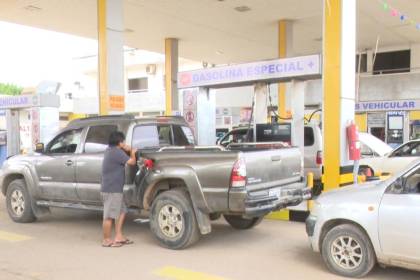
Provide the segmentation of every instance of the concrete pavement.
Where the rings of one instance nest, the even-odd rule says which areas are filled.
[[[266,279],[307,279],[316,280],[343,279],[328,272],[323,264],[320,256],[310,250],[306,237],[304,224],[266,220],[254,229],[247,231],[234,230],[221,219],[214,224],[213,233],[204,237],[193,247],[180,251],[174,251],[162,248],[157,243],[149,230],[148,224],[138,224],[133,222],[133,216],[128,220],[125,228],[127,236],[136,243],[119,248],[101,248],[101,214],[61,209],[52,209],[52,213],[31,224],[18,224],[11,221],[5,208],[4,197],[0,197],[0,280],[29,279],[89,280],[96,279],[149,279],[218,280],[239,279],[243,280]],[[381,279],[385,280],[398,279],[414,280],[420,278],[420,273],[396,268],[378,268],[365,279]]]

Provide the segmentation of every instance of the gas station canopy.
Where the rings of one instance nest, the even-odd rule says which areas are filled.
[[[185,58],[217,64],[240,63],[278,57],[277,22],[282,19],[292,20],[293,24],[293,56],[321,53],[322,47],[322,1],[306,0],[261,0],[257,1],[243,0],[179,0],[175,1],[159,0],[124,0],[124,44],[131,47],[164,53],[163,38],[180,38],[179,56]],[[97,0],[62,0],[58,1],[50,0],[1,0],[0,5],[0,20],[91,38],[97,38]],[[357,1],[357,49],[362,50],[375,46],[378,36],[380,45],[385,46],[407,45],[420,42],[420,37],[410,24],[399,24],[399,19],[386,15],[379,0],[367,1]],[[410,14],[413,19],[420,20],[420,1],[406,0],[398,0],[398,8]],[[389,1],[391,5],[397,1]]]

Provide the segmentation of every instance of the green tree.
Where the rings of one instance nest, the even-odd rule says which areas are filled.
[[[0,83],[0,95],[20,95],[23,89],[23,88],[13,84],[8,84]]]

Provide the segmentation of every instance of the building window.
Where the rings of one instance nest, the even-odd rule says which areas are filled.
[[[137,78],[129,79],[128,82],[128,91],[131,92],[141,92],[148,91],[148,78],[146,77],[140,77],[142,78]]]
[[[360,73],[364,73],[367,72],[367,54],[365,53],[366,54],[361,54],[360,63]],[[359,58],[360,54],[357,54],[356,57],[356,73],[358,73],[359,69]]]
[[[377,53],[374,63],[373,68],[373,75],[382,74],[386,74],[399,73],[410,72],[410,64],[411,50],[403,50],[401,51],[395,51],[389,52]]]

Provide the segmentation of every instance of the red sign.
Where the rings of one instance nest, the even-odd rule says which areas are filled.
[[[187,111],[185,115],[185,118],[188,123],[191,123],[195,121],[195,116],[194,112],[190,111]]]
[[[180,83],[182,86],[186,86],[190,84],[192,80],[192,75],[189,73],[184,73],[180,75]]]

